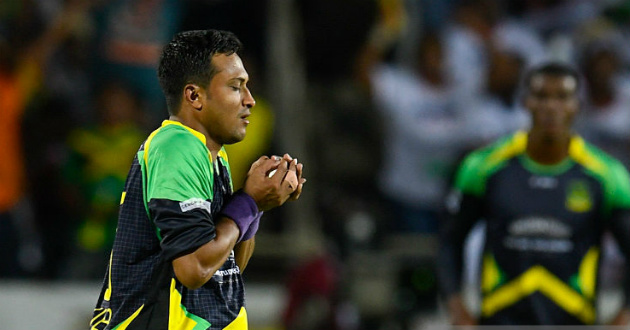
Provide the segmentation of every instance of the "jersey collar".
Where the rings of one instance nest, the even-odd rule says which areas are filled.
[[[170,125],[175,125],[180,126],[186,129],[190,132],[196,137],[200,140],[201,140],[204,145],[206,145],[206,136],[201,133],[185,125],[180,122],[171,120],[164,120],[162,123],[161,127],[164,127]]]

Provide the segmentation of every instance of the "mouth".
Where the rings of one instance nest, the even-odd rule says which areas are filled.
[[[241,119],[246,125],[250,123],[248,119],[248,117],[252,114],[248,112],[245,113],[243,113],[240,117]]]

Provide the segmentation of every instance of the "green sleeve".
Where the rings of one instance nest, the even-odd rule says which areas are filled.
[[[457,172],[455,178],[455,188],[466,194],[478,197],[482,196],[485,192],[486,184],[487,179],[506,164],[508,160],[524,152],[526,147],[527,136],[525,132],[520,131],[511,135],[501,138],[489,145],[473,152],[465,158]]]
[[[630,209],[630,176],[628,172],[624,166],[619,162],[614,162],[611,167],[611,172],[612,178],[609,182],[614,185],[609,194],[610,202],[611,209]]]
[[[198,139],[187,131],[174,127],[164,127],[145,145],[144,160],[146,164],[147,173],[146,200],[147,202],[153,199],[166,199],[174,201],[186,201],[192,198],[198,198],[204,200],[212,200],[213,182],[213,172],[207,147]]]
[[[466,157],[460,166],[456,174],[455,181],[455,188],[465,194],[473,195],[478,197],[482,195],[485,190],[485,177],[481,172],[482,167],[485,158],[481,151],[476,151]]]

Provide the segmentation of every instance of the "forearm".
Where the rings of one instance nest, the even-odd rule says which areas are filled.
[[[630,210],[622,209],[624,210],[614,210],[612,213],[610,227],[609,229],[616,241],[618,246],[626,261],[624,264],[624,269],[623,286],[625,297],[625,302],[624,306],[626,309],[630,309]]]
[[[245,269],[250,259],[253,254],[255,247],[255,237],[253,237],[247,241],[243,241],[237,244],[234,249],[236,262],[242,274]]]
[[[482,203],[479,198],[468,195],[461,196],[459,192],[452,192],[447,203],[449,207],[443,220],[443,224],[440,229],[440,241],[437,259],[437,268],[441,292],[445,298],[460,294],[462,280],[464,243],[471,229],[481,216]]]
[[[462,271],[463,257],[462,246],[458,244],[452,244],[452,242],[448,242],[446,237],[442,237],[441,240],[438,252],[437,265],[437,273],[439,280],[439,286],[441,294],[445,299],[449,299],[450,297],[459,295],[461,291]]]
[[[177,278],[187,287],[193,289],[200,287],[208,281],[214,274],[225,262],[234,248],[239,236],[239,229],[233,221],[227,218],[221,218],[218,222],[216,228],[216,237],[193,252],[173,260],[173,267]]]

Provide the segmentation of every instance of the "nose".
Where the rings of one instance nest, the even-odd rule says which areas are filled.
[[[557,97],[549,97],[541,100],[541,105],[544,110],[549,111],[558,111],[562,110],[562,108],[563,104],[564,104],[562,99]]]
[[[246,108],[251,108],[255,106],[256,102],[254,98],[251,93],[251,91],[247,88],[245,88],[245,95],[243,101],[244,106],[248,107]]]

